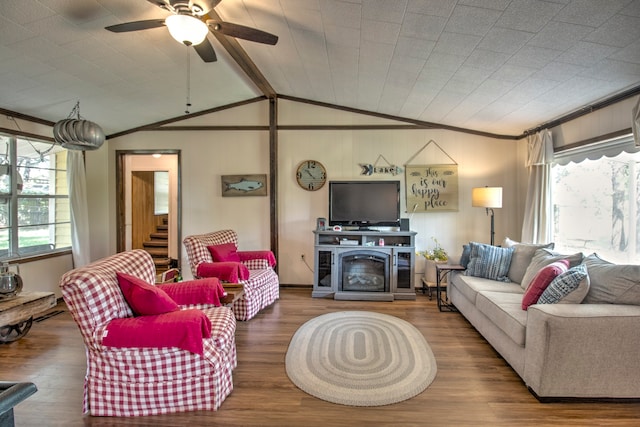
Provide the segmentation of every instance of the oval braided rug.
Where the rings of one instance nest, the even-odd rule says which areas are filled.
[[[415,396],[425,390],[434,379],[437,371],[435,358],[428,344],[420,332],[411,324],[401,319],[384,314],[362,311],[345,311],[322,315],[308,321],[297,330],[290,343],[286,356],[286,372],[290,379],[298,388],[311,395],[330,402],[353,406],[380,406],[399,402]]]

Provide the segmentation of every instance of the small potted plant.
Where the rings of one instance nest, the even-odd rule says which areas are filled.
[[[436,280],[436,263],[446,263],[448,260],[448,255],[446,251],[439,243],[436,238],[432,237],[434,243],[434,247],[432,249],[418,252],[417,254],[424,257],[426,260],[424,277],[425,277],[426,282],[435,284]]]

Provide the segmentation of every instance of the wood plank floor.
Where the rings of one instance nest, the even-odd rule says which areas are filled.
[[[40,390],[15,408],[16,426],[217,426],[385,426],[389,425],[452,426],[583,426],[587,425],[628,426],[640,424],[640,403],[539,403],[528,391],[520,379],[459,313],[439,313],[435,303],[420,293],[416,301],[374,302],[344,301],[310,298],[310,289],[283,288],[280,300],[250,321],[237,323],[238,366],[234,373],[234,390],[217,412],[198,412],[135,418],[106,418],[83,416],[81,406],[85,358],[84,349],[78,329],[67,311],[35,324],[27,336],[16,343],[0,345],[0,381],[33,381]],[[329,312],[344,310],[368,310],[395,316],[410,322],[422,332],[434,352],[438,365],[437,377],[426,391],[407,401],[382,407],[356,408],[329,403],[310,396],[296,388],[286,377],[284,362],[289,340],[300,325],[311,318]],[[56,308],[64,310],[64,304]]]

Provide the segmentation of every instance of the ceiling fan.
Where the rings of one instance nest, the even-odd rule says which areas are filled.
[[[160,8],[173,13],[165,19],[155,19],[129,22],[105,27],[105,29],[116,33],[138,31],[166,26],[174,39],[188,46],[192,45],[200,57],[205,62],[215,62],[217,58],[212,45],[206,37],[209,31],[219,32],[224,35],[265,44],[274,45],[279,41],[277,36],[261,30],[212,18],[207,14],[219,4],[221,0],[146,0]]]

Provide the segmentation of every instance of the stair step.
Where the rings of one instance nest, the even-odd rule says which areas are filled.
[[[168,252],[166,248],[145,248],[145,249],[152,257],[157,258],[162,257],[166,257],[168,256]]]
[[[154,263],[156,266],[157,267],[162,266],[167,267],[171,264],[171,260],[168,258],[154,258]]]
[[[150,237],[153,239],[160,239],[167,240],[168,238],[168,233],[166,232],[153,232],[155,233],[150,233]]]
[[[157,231],[161,231],[168,232],[168,224],[164,224],[162,225],[157,225],[156,228]]]
[[[162,247],[167,248],[168,246],[168,241],[166,240],[151,240],[143,242],[143,246],[146,247]]]

